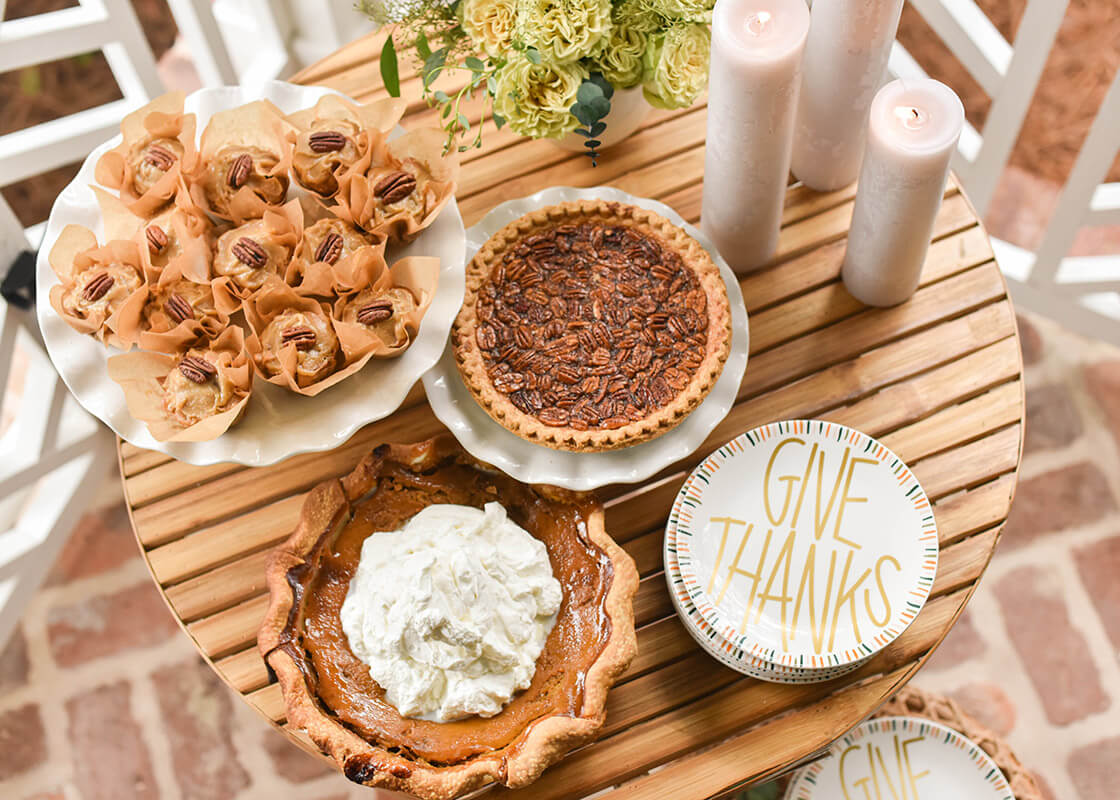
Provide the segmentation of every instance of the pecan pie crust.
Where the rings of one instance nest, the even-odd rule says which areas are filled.
[[[349,476],[318,485],[307,497],[296,532],[272,554],[266,575],[272,599],[258,636],[258,648],[281,684],[289,722],[305,730],[354,782],[410,793],[426,800],[448,800],[496,781],[515,788],[534,781],[547,766],[595,736],[604,722],[606,691],[629,664],[636,650],[632,601],[639,580],[633,561],[604,531],[602,507],[589,495],[549,487],[524,485],[474,460],[448,435],[413,445],[383,445],[373,450]],[[397,527],[428,503],[451,502],[479,506],[490,499],[504,503],[514,519],[544,543],[565,597],[554,627],[538,660],[532,683],[495,716],[444,723],[400,717],[349,647],[337,616],[366,537]]]
[[[654,212],[613,202],[583,200],[546,207],[519,218],[492,236],[467,267],[465,300],[452,332],[456,359],[467,388],[493,419],[523,438],[558,450],[607,451],[652,439],[672,429],[700,404],[719,378],[731,347],[730,305],[719,269],[704,248],[684,231]]]

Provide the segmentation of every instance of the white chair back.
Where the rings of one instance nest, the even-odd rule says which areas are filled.
[[[1073,258],[1067,257],[1078,231],[1086,225],[1120,224],[1120,184],[1103,184],[1119,146],[1115,133],[1120,126],[1120,88],[1114,82],[1057,205],[1037,254],[998,239],[992,243],[1017,304],[1052,318],[1085,335],[1120,344],[1120,254]],[[1028,0],[1014,43],[1007,41],[973,0],[908,0],[993,101],[981,132],[967,124],[953,165],[969,197],[982,217],[987,211],[1016,142],[1069,4],[1068,0]],[[924,70],[898,42],[892,51],[889,69],[894,76],[925,76]]]

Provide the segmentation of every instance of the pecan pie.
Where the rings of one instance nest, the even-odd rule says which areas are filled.
[[[472,459],[447,435],[417,445],[380,445],[347,477],[318,485],[306,499],[297,529],[272,555],[266,576],[272,599],[259,633],[258,648],[281,684],[289,723],[303,729],[357,783],[406,792],[428,800],[447,800],[496,781],[516,788],[534,781],[546,767],[593,737],[603,725],[607,690],[628,665],[636,649],[632,601],[639,580],[633,561],[605,532],[603,509],[591,496],[549,487],[524,485]],[[395,531],[430,505],[447,503],[481,508],[497,500],[508,510],[509,518],[543,544],[563,595],[555,622],[537,659],[529,687],[515,694],[494,717],[470,716],[445,722],[401,715],[352,649],[339,616],[367,538]]]
[[[606,450],[627,446],[659,436],[676,426],[701,402],[719,378],[732,341],[727,291],[715,263],[699,243],[663,217],[639,208],[603,201],[580,201],[544,208],[515,220],[488,240],[467,268],[467,294],[453,331],[456,360],[467,387],[492,418],[519,436],[556,449],[580,451]]]

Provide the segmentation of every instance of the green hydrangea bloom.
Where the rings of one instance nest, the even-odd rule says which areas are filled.
[[[544,64],[569,64],[598,54],[607,43],[612,23],[610,0],[517,0],[517,15],[514,34],[515,40],[540,52]]]
[[[569,110],[576,101],[579,86],[588,76],[588,71],[579,63],[560,64],[548,62],[534,64],[521,52],[511,50],[508,61],[499,74],[493,103],[494,111],[506,120],[510,128],[519,135],[534,138],[559,138],[574,129],[578,123]]]
[[[707,25],[697,23],[671,27],[666,32],[653,36],[644,56],[644,93],[647,100],[656,107],[666,109],[683,108],[692,105],[707,86],[710,55],[710,31]]]

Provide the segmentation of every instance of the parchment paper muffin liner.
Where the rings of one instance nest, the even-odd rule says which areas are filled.
[[[178,279],[184,277],[196,282],[209,282],[213,226],[203,212],[195,206],[187,193],[181,192],[177,194],[172,205],[166,207],[151,218],[137,217],[116,197],[95,186],[91,186],[96,196],[101,211],[106,240],[130,239],[135,241],[139,247],[148,283],[156,283],[166,271],[170,276],[165,281]]]
[[[352,293],[337,300],[332,311],[335,329],[344,351],[356,358],[391,358],[399,355],[407,349],[416,335],[424,315],[430,305],[438,285],[440,263],[437,257],[411,257],[398,261],[370,282],[369,289]],[[416,303],[415,309],[403,314],[395,313],[387,322],[391,322],[394,335],[391,342],[387,342],[366,324],[343,320],[353,306],[369,302],[369,294],[382,294],[393,288],[400,288],[409,291]]]
[[[184,96],[183,92],[170,92],[159,97],[124,117],[121,124],[122,143],[102,156],[95,167],[95,177],[100,184],[119,191],[122,200],[132,213],[144,218],[152,216],[173,198],[181,187],[181,176],[196,169],[199,155],[195,145],[196,122],[195,114],[184,114]],[[137,193],[134,181],[138,170],[144,169],[144,151],[149,144],[158,139],[169,139],[179,143],[183,152],[145,192]]]
[[[398,123],[406,108],[406,102],[399,98],[386,98],[363,105],[357,105],[337,95],[325,95],[313,106],[288,116],[287,121],[293,129],[288,135],[293,145],[293,174],[298,184],[316,196],[324,200],[334,196],[338,190],[338,177],[353,167],[363,170],[367,167],[373,150],[384,142],[388,134]],[[334,131],[344,134],[346,141],[340,150],[315,153],[310,147],[309,140],[312,133]]]
[[[110,377],[122,387],[131,416],[145,423],[153,437],[161,442],[197,442],[215,439],[235,424],[244,412],[252,392],[253,372],[244,344],[244,335],[239,327],[229,327],[207,347],[189,351],[189,355],[203,357],[215,367],[218,374],[213,380],[228,382],[233,401],[226,410],[205,418],[194,424],[185,426],[170,415],[165,404],[165,383],[182,360],[180,356],[138,351],[109,358],[107,364]]]
[[[199,207],[221,218],[240,224],[248,220],[261,217],[269,206],[282,204],[287,194],[293,147],[287,136],[291,129],[280,110],[269,101],[261,100],[213,114],[202,134],[197,165],[186,176],[192,198]],[[241,156],[249,154],[253,162],[243,183],[237,188],[230,185],[230,171]]]
[[[343,221],[328,214],[311,225],[305,225],[299,252],[292,260],[285,275],[285,282],[294,288],[298,294],[331,298],[356,291],[371,284],[387,267],[385,257],[386,239],[357,229]],[[316,251],[325,238],[321,229],[323,225],[342,236],[345,242],[343,254],[332,264],[316,259]],[[356,247],[352,246],[356,239],[364,242]]]
[[[380,234],[399,242],[409,242],[433,222],[455,191],[459,166],[457,154],[444,155],[445,134],[438,127],[413,130],[374,149],[368,166],[362,172],[360,163],[339,178],[339,192],[331,209],[337,216],[370,232]],[[415,189],[403,200],[387,205],[374,192],[382,180],[396,172],[405,172],[417,181]]]
[[[261,288],[251,289],[240,286],[232,277],[217,274],[216,268],[211,283],[217,307],[226,314],[232,314],[241,308],[243,303],[272,284],[282,284],[290,263],[291,258],[298,250],[303,231],[303,213],[301,205],[298,200],[294,199],[278,207],[265,207],[260,218],[273,241],[287,249],[290,255],[283,265],[277,265],[276,280],[268,280]]]
[[[352,374],[364,364],[351,363],[347,353],[336,348],[334,370],[308,385],[301,385],[297,374],[298,352],[295,344],[289,343],[276,350],[269,348],[261,338],[272,320],[291,310],[321,317],[336,336],[328,305],[311,297],[300,296],[291,287],[277,281],[264,287],[245,303],[244,312],[252,333],[246,340],[246,348],[259,375],[268,381],[302,395],[314,396]],[[270,370],[265,363],[273,359],[278,363],[279,371]]]
[[[93,232],[82,226],[70,224],[65,227],[49,253],[49,263],[61,282],[51,287],[49,300],[56,313],[78,332],[94,336],[104,343],[127,350],[133,342],[128,336],[129,332],[121,329],[121,320],[137,313],[146,299],[145,274],[139,248],[133,240],[112,240],[102,247]],[[70,296],[83,277],[101,271],[112,272],[134,270],[138,279],[136,287],[128,290],[118,281],[103,295],[109,299],[106,303],[90,309],[78,309]]]

